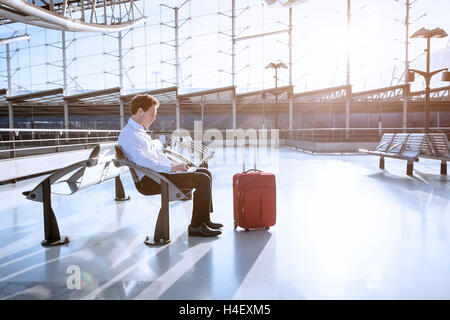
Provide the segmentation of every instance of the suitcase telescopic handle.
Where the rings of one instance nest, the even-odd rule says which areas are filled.
[[[250,169],[246,171],[245,168],[245,143],[243,149],[243,151],[242,155],[243,153],[242,159],[243,167],[242,172],[244,173],[254,170],[254,171],[263,172],[260,170],[256,169],[256,150],[255,148],[254,155],[254,168],[252,169]]]
[[[247,173],[251,171],[254,171],[261,172],[263,171],[255,168],[251,168],[253,169],[250,169],[246,171],[242,172],[245,173]]]

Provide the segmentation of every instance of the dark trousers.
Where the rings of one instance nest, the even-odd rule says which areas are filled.
[[[191,190],[195,188],[193,203],[193,209],[191,221],[191,226],[198,226],[202,223],[210,220],[210,214],[213,210],[212,201],[212,177],[210,171],[204,168],[198,168],[194,173],[173,173],[169,174],[165,173],[160,173],[163,175],[176,185],[180,189],[187,189]],[[138,190],[143,194],[148,195],[158,194],[161,192],[160,185],[145,175],[137,185]]]

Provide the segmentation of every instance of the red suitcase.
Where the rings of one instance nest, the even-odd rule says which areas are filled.
[[[241,227],[247,230],[251,228],[268,228],[276,224],[276,180],[274,174],[253,169],[241,173],[237,173],[233,177],[234,219],[234,228]]]

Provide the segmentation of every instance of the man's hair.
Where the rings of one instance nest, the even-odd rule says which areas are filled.
[[[160,107],[159,106],[159,102],[157,99],[150,95],[146,94],[139,94],[135,96],[134,96],[132,100],[131,101],[131,114],[136,114],[139,108],[142,108],[144,112],[145,112],[153,106],[156,108]]]

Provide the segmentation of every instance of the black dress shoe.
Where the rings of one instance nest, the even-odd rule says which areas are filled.
[[[212,230],[204,223],[201,224],[201,225],[197,227],[189,226],[188,229],[188,235],[191,236],[210,237],[212,237],[217,236],[221,234],[221,231],[213,230]]]
[[[219,223],[214,223],[210,221],[205,222],[205,224],[211,229],[219,229],[223,227],[223,225]]]

